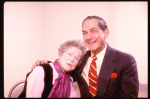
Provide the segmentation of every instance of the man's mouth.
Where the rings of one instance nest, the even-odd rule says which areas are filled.
[[[91,44],[94,44],[96,41],[97,40],[88,42],[89,46]]]
[[[87,40],[87,42],[90,46],[90,44],[93,44],[97,41],[93,39],[89,39],[91,40]]]

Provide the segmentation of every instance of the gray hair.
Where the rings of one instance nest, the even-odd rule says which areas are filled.
[[[78,40],[69,40],[67,41],[61,45],[60,46],[58,49],[58,52],[62,55],[68,48],[73,47],[79,48],[81,50],[82,54],[81,58],[78,64],[78,66],[81,62],[82,57],[83,57],[86,52],[86,47],[82,41]]]
[[[107,28],[107,24],[106,23],[101,17],[97,16],[89,16],[85,18],[82,24],[83,27],[83,23],[88,19],[97,19],[98,20],[98,24],[99,28],[103,30],[103,31]]]

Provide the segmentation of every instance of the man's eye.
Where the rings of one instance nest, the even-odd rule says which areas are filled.
[[[97,30],[92,30],[92,32],[97,32]]]
[[[88,32],[82,32],[83,36],[84,35]]]

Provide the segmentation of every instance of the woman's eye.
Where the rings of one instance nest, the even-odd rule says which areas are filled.
[[[67,55],[71,56],[73,54],[70,53]]]
[[[79,58],[74,58],[78,61],[81,59]]]
[[[74,58],[77,60],[78,60],[78,58]]]

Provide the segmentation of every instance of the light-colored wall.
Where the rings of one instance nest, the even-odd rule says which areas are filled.
[[[36,60],[49,60],[54,61],[58,56],[57,52],[58,46],[67,40],[72,39],[79,39],[83,41],[82,36],[81,29],[81,24],[84,18],[90,15],[96,15],[102,17],[106,22],[108,26],[110,32],[109,36],[107,40],[108,44],[113,47],[124,52],[126,52],[134,56],[137,62],[140,83],[148,84],[148,77],[147,73],[148,69],[148,64],[147,60],[148,56],[148,50],[147,46],[148,42],[148,2],[5,2],[4,5],[4,97],[7,97],[10,89],[15,83],[21,80],[24,80],[27,73],[29,72],[32,65]]]

